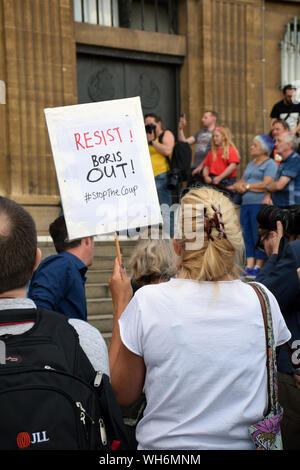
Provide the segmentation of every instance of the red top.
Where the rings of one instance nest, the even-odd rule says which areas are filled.
[[[209,173],[217,176],[221,174],[228,167],[230,163],[235,163],[239,164],[240,160],[239,161],[239,156],[235,148],[230,146],[229,149],[229,159],[222,159],[223,152],[223,148],[216,148],[216,157],[214,161],[213,157],[212,150],[209,151],[202,165],[209,167]],[[237,175],[237,168],[227,177],[231,178],[235,178]]]

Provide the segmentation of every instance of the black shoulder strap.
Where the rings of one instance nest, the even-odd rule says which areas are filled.
[[[163,143],[162,142],[164,136],[165,130],[169,130],[167,129],[166,128],[158,138],[159,143]],[[169,165],[170,165],[171,158],[169,157],[171,156],[165,156],[165,158],[166,158]]]
[[[50,330],[54,340],[62,347],[70,362],[74,375],[77,375],[89,381],[94,379],[95,373],[93,366],[80,345],[79,337],[77,332],[73,326],[69,322],[69,318],[62,314],[41,308],[37,308],[38,312],[40,315],[39,330],[39,334],[49,334]]]
[[[36,322],[37,318],[37,311],[35,308],[29,309],[22,309],[4,310],[0,310],[0,325],[6,325],[18,323],[32,322]]]
[[[34,322],[34,326],[24,334],[18,335],[19,340],[26,342],[27,338],[35,339],[38,345],[48,341],[56,345],[56,351],[55,356],[57,361],[60,358],[62,367],[66,369],[71,373],[89,381],[94,379],[95,373],[94,369],[84,351],[80,345],[78,333],[73,326],[69,323],[69,319],[64,314],[38,307],[31,309],[18,309],[0,310],[0,324],[5,325],[13,324],[17,323]],[[14,335],[9,335],[11,336],[7,340],[9,344],[14,341]],[[37,355],[40,350],[37,345]]]
[[[163,143],[162,142],[164,136],[165,130],[159,135],[158,139],[159,143]]]

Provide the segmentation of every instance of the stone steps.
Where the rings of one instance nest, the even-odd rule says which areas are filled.
[[[86,285],[86,295],[88,299],[95,298],[104,298],[111,297],[110,289],[109,288],[108,283],[102,282],[97,282],[93,283],[91,282],[87,282]]]
[[[101,269],[97,270],[90,268],[87,273],[86,276],[87,277],[86,286],[89,284],[101,284],[105,283],[108,284],[108,281],[112,274],[112,269],[102,270]]]
[[[113,310],[113,303],[111,298],[107,298],[103,297],[104,298],[87,298],[87,308],[88,316],[91,315],[108,314],[112,314]]]

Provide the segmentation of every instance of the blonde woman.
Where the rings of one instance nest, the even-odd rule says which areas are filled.
[[[262,417],[267,404],[267,388],[265,332],[259,300],[251,286],[238,279],[239,268],[238,263],[243,250],[242,234],[233,204],[224,194],[211,188],[205,187],[189,191],[182,199],[183,231],[182,238],[173,240],[174,249],[179,258],[176,277],[167,282],[143,287],[132,297],[131,286],[124,269],[115,261],[114,272],[110,284],[114,305],[114,324],[110,352],[111,382],[120,404],[128,404],[134,401],[144,387],[147,403],[143,418],[138,424],[136,436],[139,450],[183,450],[205,450],[254,449],[248,434],[248,426]],[[274,296],[266,289],[271,304],[275,343],[279,346],[291,338]],[[202,246],[197,246],[190,237],[193,232],[198,239],[198,223],[204,216],[204,238]]]
[[[128,267],[132,285],[134,291],[145,285],[158,283],[167,281],[176,274],[176,264],[177,258],[173,249],[172,244],[170,239],[154,239],[148,238],[146,239],[140,239],[134,249],[128,263]]]
[[[133,293],[142,287],[149,284],[155,284],[168,281],[176,275],[177,268],[176,267],[177,257],[173,249],[171,239],[162,239],[162,232],[158,231],[154,233],[150,230],[146,236],[150,237],[152,234],[155,238],[140,238],[133,250],[128,262],[128,267]],[[130,447],[134,451],[137,446],[135,435],[136,426],[141,418],[146,404],[145,394],[142,393],[135,402],[126,407],[122,406],[123,418],[128,432]]]
[[[209,184],[211,183],[226,186],[232,185],[235,182],[237,174],[237,167],[240,161],[238,152],[232,140],[232,136],[230,131],[227,127],[223,126],[221,127],[216,127],[212,136],[212,148],[208,153],[203,163],[203,176],[205,183]]]

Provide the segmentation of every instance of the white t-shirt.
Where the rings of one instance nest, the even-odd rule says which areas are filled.
[[[176,449],[223,450],[254,449],[248,433],[248,426],[261,419],[267,406],[267,380],[265,331],[259,300],[253,288],[240,280],[200,283],[196,281],[172,278],[169,282],[146,286],[138,290],[119,320],[122,341],[130,351],[143,357],[146,367],[145,389],[147,404],[142,420],[138,423],[136,436],[139,450]],[[274,296],[266,288],[271,304],[275,344],[280,345],[289,340],[290,334]]]

